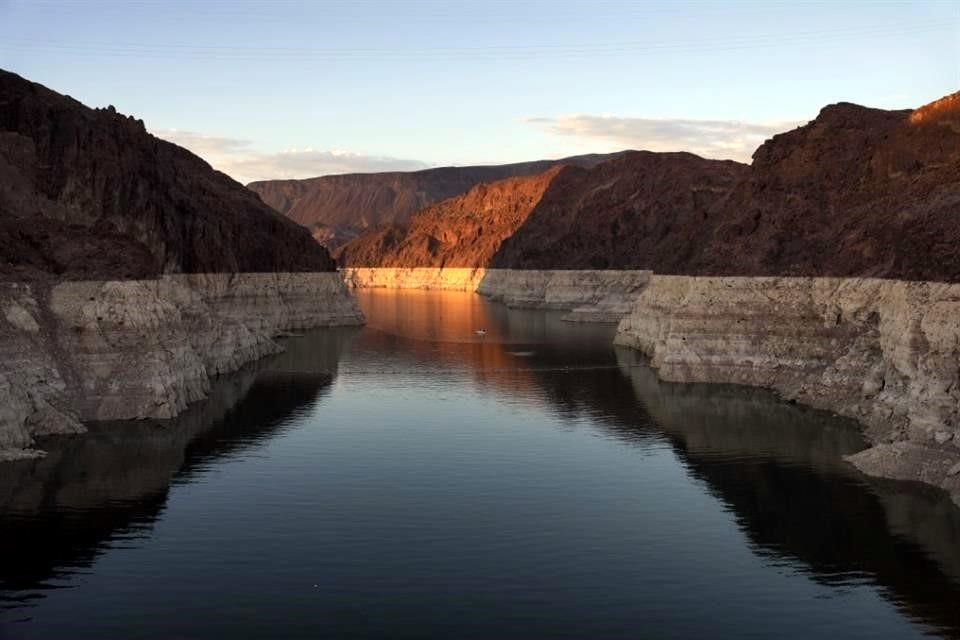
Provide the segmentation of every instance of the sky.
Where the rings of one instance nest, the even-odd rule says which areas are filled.
[[[749,162],[754,149],[770,136],[811,120],[825,104],[846,101],[882,108],[913,108],[960,89],[960,0],[919,2],[631,2],[375,0],[337,1],[245,0],[185,2],[174,0],[0,0],[0,66],[93,106],[114,105],[118,111],[142,118],[152,133],[186,147],[241,182],[362,171],[408,170],[441,165],[494,164],[631,148],[694,153]]]

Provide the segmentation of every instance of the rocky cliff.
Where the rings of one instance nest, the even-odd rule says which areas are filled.
[[[165,272],[253,272],[330,271],[335,265],[325,250],[317,246],[308,233],[262,203],[257,196],[184,149],[146,133],[143,122],[120,114],[112,108],[92,109],[12,73],[0,70],[0,279],[22,279],[39,277],[112,279],[152,277]]]
[[[394,172],[324,176],[305,180],[270,180],[250,183],[248,187],[259,194],[263,201],[286,216],[310,229],[316,239],[330,248],[336,248],[358,236],[369,228],[393,224],[404,224],[412,214],[437,202],[463,194],[476,185],[512,177],[537,174],[559,164],[592,166],[610,156],[592,154],[556,160],[547,160],[501,165],[434,168],[415,172]]]
[[[804,126],[772,138],[756,151],[749,175],[712,214],[716,223],[702,252],[685,272],[653,267],[659,272],[716,275],[866,276],[917,280],[960,281],[960,254],[955,249],[960,236],[960,96],[954,94],[915,110],[887,111],[845,103],[826,106],[815,120]]]
[[[147,134],[142,122],[117,114],[113,108],[96,111],[11,73],[0,71],[0,460],[38,454],[31,448],[37,435],[84,431],[83,421],[137,418],[170,418],[209,392],[209,378],[280,349],[274,338],[285,331],[334,324],[355,324],[363,320],[326,250],[315,243],[307,231],[268,208],[257,196],[187,151]]]

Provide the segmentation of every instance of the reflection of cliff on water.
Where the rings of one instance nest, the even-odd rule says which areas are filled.
[[[760,555],[799,563],[812,579],[837,587],[870,578],[886,589],[887,597],[907,614],[951,634],[960,634],[960,557],[960,513],[945,494],[917,486],[866,479],[841,458],[866,446],[855,425],[825,413],[787,404],[771,394],[755,389],[729,386],[664,383],[633,351],[616,349],[621,371],[601,371],[585,377],[550,370],[536,373],[544,394],[559,414],[572,417],[588,415],[615,437],[631,443],[665,437],[688,470],[735,515],[738,525]]]
[[[146,536],[163,511],[170,485],[202,472],[213,462],[243,452],[282,432],[290,417],[315,405],[331,382],[342,350],[356,332],[355,328],[340,328],[321,331],[291,339],[296,348],[214,381],[209,399],[195,404],[174,420],[93,424],[83,436],[49,438],[44,443],[46,458],[0,465],[0,548],[6,549],[0,568],[0,609],[27,607],[32,599],[42,597],[42,590],[59,587],[58,581],[86,568],[117,540]]]
[[[390,368],[422,372],[460,370],[470,374],[479,384],[514,393],[529,390],[534,383],[530,375],[531,370],[555,369],[572,371],[616,367],[611,348],[614,327],[598,324],[590,325],[572,323],[561,320],[563,313],[515,309],[492,303],[473,293],[448,291],[397,291],[378,289],[359,289],[356,295],[367,319],[368,329],[359,340],[355,350],[367,352],[368,357],[361,358],[365,367],[383,367],[374,373],[388,373]],[[390,354],[389,362],[383,360],[378,354]]]

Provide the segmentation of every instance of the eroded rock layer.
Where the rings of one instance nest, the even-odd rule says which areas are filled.
[[[83,431],[82,421],[172,417],[209,392],[211,376],[235,370],[247,362],[281,350],[274,338],[283,332],[332,325],[359,324],[363,319],[338,273],[173,274],[152,280],[100,281],[67,281],[55,284],[35,283],[7,283],[0,288],[0,459],[37,455],[31,448],[35,435]]]
[[[849,458],[862,471],[887,477],[922,481],[945,488],[960,500],[960,313],[960,284],[853,278],[760,278],[657,276],[638,297],[633,310],[619,325],[616,342],[645,352],[662,378],[673,381],[747,384],[774,389],[786,398],[860,420],[873,447]]]

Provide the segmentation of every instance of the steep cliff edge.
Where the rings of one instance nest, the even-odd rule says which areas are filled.
[[[589,154],[557,160],[544,160],[501,165],[432,168],[420,171],[333,175],[301,180],[269,180],[252,182],[247,186],[260,195],[264,202],[289,218],[307,227],[318,241],[333,250],[372,228],[394,224],[402,225],[416,212],[443,200],[463,194],[476,185],[513,177],[538,174],[560,164],[589,167],[612,156],[601,154]]]
[[[273,337],[291,329],[362,322],[362,318],[326,250],[315,243],[307,231],[271,210],[258,197],[188,152],[145,133],[143,123],[118,114],[111,108],[96,111],[11,73],[0,71],[0,460],[38,454],[31,447],[37,435],[83,431],[82,421],[173,416],[209,391],[209,377],[235,369],[246,362],[281,349]]]

